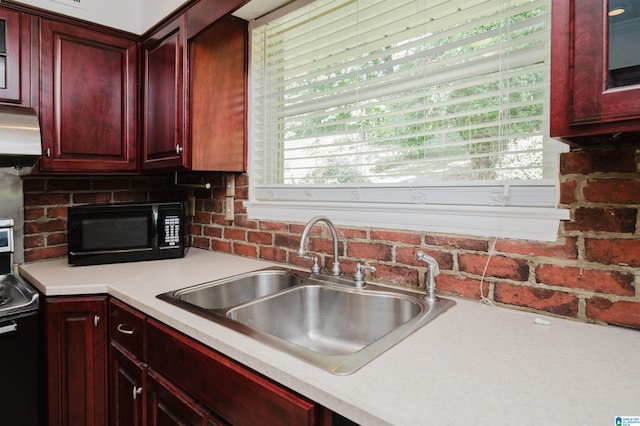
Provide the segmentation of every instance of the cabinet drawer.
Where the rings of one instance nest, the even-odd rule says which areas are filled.
[[[141,313],[132,309],[116,299],[110,299],[109,308],[109,335],[111,340],[117,342],[137,357],[144,360],[144,338],[145,316]]]
[[[193,397],[226,421],[236,426],[266,424],[271,426],[282,425],[314,425],[323,417],[323,407],[316,407],[314,403],[299,396],[201,344],[152,319],[147,319],[147,357],[150,365]]]

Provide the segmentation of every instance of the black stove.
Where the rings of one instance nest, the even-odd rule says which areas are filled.
[[[37,310],[39,302],[39,294],[34,290],[17,275],[12,273],[0,275],[0,318],[16,314],[33,310]]]
[[[9,291],[5,285],[0,285],[0,308],[11,303],[13,299],[13,298],[9,293]]]
[[[0,218],[0,318],[20,313],[37,310],[39,302],[38,297],[38,293],[34,290],[16,274],[12,272],[13,266],[13,255],[14,247],[13,234],[14,220],[10,218]]]
[[[3,369],[3,377],[0,391],[0,423],[4,425],[35,426],[39,425],[39,414],[41,406],[39,396],[40,369],[39,350],[39,325],[38,316],[39,294],[19,276],[13,272],[13,229],[14,223],[13,219],[0,219],[0,365],[12,367]]]

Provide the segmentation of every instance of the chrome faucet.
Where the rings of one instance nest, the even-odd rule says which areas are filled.
[[[432,302],[436,300],[435,292],[436,290],[436,281],[435,277],[439,274],[439,267],[436,259],[431,256],[427,255],[421,251],[416,252],[416,258],[417,260],[426,262],[428,264],[428,268],[425,281],[426,293],[425,300]]]
[[[317,258],[307,256],[305,245],[310,229],[319,221],[325,222],[329,228],[331,232],[333,240],[333,257],[334,257],[332,269],[332,276],[341,276],[342,273],[338,257],[338,238],[336,228],[329,218],[322,216],[316,216],[309,221],[303,230],[300,241],[300,245],[297,253],[300,257],[314,261],[314,265],[312,268],[312,273],[319,273],[320,269],[317,262]]]

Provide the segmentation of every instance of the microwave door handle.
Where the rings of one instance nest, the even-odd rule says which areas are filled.
[[[152,209],[152,218],[151,237],[154,243],[153,244],[154,248],[159,246],[159,234],[158,229],[159,231],[158,225],[159,217],[158,206],[153,204]]]

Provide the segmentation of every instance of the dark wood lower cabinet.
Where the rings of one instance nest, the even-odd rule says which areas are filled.
[[[110,425],[115,426],[176,426],[181,425],[224,426],[225,424],[200,404],[143,362],[117,342],[112,340],[110,348]]]
[[[114,299],[108,300],[107,296],[45,298],[44,317],[46,326],[47,406],[48,424],[54,426],[100,426],[109,424],[115,426],[200,425],[207,426],[300,425],[327,426],[336,421],[329,410],[301,396],[163,324]]]
[[[146,394],[148,411],[147,412],[148,426],[178,426],[183,425],[206,426],[222,426],[226,424],[218,419],[201,405],[178,388],[172,383],[150,368],[147,372],[147,390]]]
[[[142,362],[116,342],[112,341],[110,347],[110,390],[109,395],[110,405],[110,425],[115,426],[146,426],[146,408],[144,391],[146,387],[146,364]]]
[[[94,296],[90,297],[77,297],[47,298],[44,308],[44,318],[46,326],[46,338],[47,410],[48,424],[54,426],[101,426],[107,424],[107,333],[106,296]]]
[[[267,424],[271,426],[286,425],[331,425],[331,412],[307,399],[296,394],[207,347],[153,319],[147,319],[146,335],[147,347],[147,360],[150,365],[229,424],[236,425],[252,425]]]

